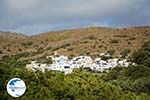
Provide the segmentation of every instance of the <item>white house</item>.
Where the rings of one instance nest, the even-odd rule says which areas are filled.
[[[34,71],[34,72],[38,70],[43,72],[44,73],[47,66],[47,64],[44,64],[36,63],[36,61],[32,61],[31,64],[27,64],[26,67],[28,69]]]
[[[44,74],[45,70],[49,70],[58,71],[62,72],[66,74],[70,74],[73,70],[75,68],[89,68],[94,71],[100,71],[98,72],[108,71],[108,69],[113,68],[119,65],[124,67],[128,67],[130,64],[134,64],[135,65],[134,63],[129,62],[128,63],[126,59],[120,60],[117,58],[112,59],[108,59],[107,61],[102,60],[101,57],[102,56],[109,56],[108,54],[102,53],[101,52],[100,57],[94,59],[94,60],[89,56],[80,56],[74,57],[71,59],[70,59],[66,56],[62,55],[58,56],[47,56],[47,58],[51,58],[53,63],[49,65],[45,64],[36,63],[36,61],[32,61],[31,64],[27,64],[26,67],[26,68],[31,70],[34,71],[38,70],[43,72]]]
[[[62,56],[55,56],[57,57],[50,56],[52,60],[53,63],[51,65],[50,64],[48,69],[50,70],[59,71],[60,71],[66,74],[68,74],[72,72],[71,63],[68,58],[69,57],[65,56],[61,55]]]

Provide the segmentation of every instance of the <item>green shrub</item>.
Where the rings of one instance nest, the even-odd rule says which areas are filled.
[[[68,51],[73,51],[74,48],[72,47],[67,48]]]
[[[20,43],[25,47],[28,47],[33,45],[33,43],[29,41],[28,41],[24,43]]]
[[[115,35],[114,37],[124,38],[129,37],[128,35]]]
[[[28,52],[19,52],[21,53],[16,53],[13,57],[13,58],[18,59],[23,57],[27,57],[31,54]]]
[[[44,50],[41,46],[39,49],[38,47],[37,53],[43,53],[44,51]]]
[[[0,50],[0,54],[3,54],[2,50]]]
[[[150,67],[150,41],[146,41],[148,42],[145,42],[141,49],[133,53],[132,57],[132,61],[138,64],[142,64],[146,66]]]
[[[22,49],[20,47],[18,51],[22,51]]]
[[[149,68],[145,66],[140,65],[138,66],[130,66],[126,69],[128,70],[125,70],[125,76],[128,77],[133,80],[143,77],[150,77],[150,68]]]
[[[1,61],[6,62],[4,61],[8,61],[12,58],[10,56],[6,55],[2,56],[2,57]]]
[[[115,50],[108,50],[107,53],[111,55],[115,54]]]
[[[135,40],[137,39],[134,37],[130,37],[129,40],[132,40],[130,41]]]
[[[121,54],[123,59],[124,58],[127,56],[129,55],[127,54],[129,54],[131,50],[129,49],[123,49],[120,54]]]
[[[137,79],[134,83],[134,91],[136,91],[138,93],[143,93],[141,92],[145,93],[150,94],[150,77],[145,77]]]
[[[115,39],[114,39],[109,42],[111,43],[119,43],[119,40]]]

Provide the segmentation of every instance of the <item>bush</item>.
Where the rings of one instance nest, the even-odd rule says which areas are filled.
[[[50,64],[52,64],[52,59],[51,58],[47,58],[43,63]]]
[[[130,37],[127,35],[116,35],[113,37],[118,37],[123,38]]]
[[[122,55],[122,58],[126,58],[124,57],[128,56],[129,52],[130,54],[130,49],[125,49],[123,50],[122,50],[120,54]]]
[[[137,39],[134,37],[130,37],[129,40],[132,40],[130,41],[135,40]]]
[[[134,83],[134,91],[136,91],[138,93],[143,93],[141,92],[150,94],[150,77],[144,77],[142,78],[137,79]]]
[[[92,40],[98,39],[94,36],[88,36],[87,39]]]
[[[22,51],[21,47],[20,49],[19,47],[19,51]]]
[[[101,58],[102,60],[107,61],[108,59],[112,59],[112,56],[102,56]]]
[[[115,39],[114,39],[109,42],[111,43],[119,43],[119,40]]]
[[[3,49],[6,49],[6,46],[3,46]]]
[[[69,47],[71,48],[67,48],[68,51],[73,51],[73,47]]]
[[[129,45],[132,43],[129,41],[128,44]]]
[[[108,73],[104,78],[104,80],[108,81],[109,80],[117,80],[118,78],[119,76],[120,78],[122,67],[117,67],[112,69],[111,69],[109,73],[108,71]]]
[[[2,50],[0,50],[0,54],[3,54]]]
[[[7,51],[10,52],[12,51],[8,48]]]
[[[64,44],[60,46],[55,48],[57,50],[63,48],[65,48],[72,45],[69,43],[65,43],[67,44]]]
[[[33,45],[33,43],[29,41],[28,41],[24,43],[20,43],[25,47],[28,47]]]
[[[107,53],[111,55],[115,54],[115,50],[108,50]]]
[[[13,58],[18,59],[23,57],[27,57],[31,54],[28,52],[19,52],[21,53],[17,53],[17,54],[13,56]]]
[[[2,56],[2,60],[0,61],[6,62],[4,61],[9,61],[11,57],[7,55],[3,55],[5,56]]]
[[[0,91],[2,92],[0,93],[1,100],[14,100],[15,99],[9,96],[8,94],[7,91],[5,91],[6,85],[9,79],[10,80],[12,77],[21,77],[21,79],[23,79],[27,85],[28,91],[23,96],[19,98],[20,100],[31,100],[33,98],[37,100],[80,100],[80,99],[83,99],[83,100],[136,100],[137,96],[140,100],[142,100],[143,97],[143,100],[146,98],[147,99],[149,100],[150,97],[146,93],[145,91],[148,91],[149,85],[146,84],[149,84],[149,82],[148,81],[146,81],[147,79],[143,79],[140,81],[137,80],[137,82],[134,83],[138,83],[139,82],[140,84],[137,84],[135,86],[144,86],[144,91],[139,88],[136,88],[138,91],[142,91],[145,92],[142,95],[138,95],[131,91],[127,91],[125,92],[122,90],[122,88],[119,86],[118,85],[115,85],[110,82],[106,82],[102,80],[99,76],[99,75],[95,75],[93,74],[84,70],[75,70],[73,73],[69,75],[65,75],[58,72],[49,71],[44,73],[42,73],[38,71],[37,72],[30,72],[23,68],[16,68],[6,64],[0,63],[0,77],[1,77],[1,79],[0,82],[5,83],[0,85]],[[116,69],[116,71],[118,70],[120,72],[120,69]],[[144,83],[141,83],[142,82],[142,80],[144,81]],[[146,88],[148,86],[148,88]]]
[[[141,49],[133,53],[132,57],[132,61],[138,64],[140,64],[150,67],[150,41],[146,41],[148,42],[145,42]]]
[[[130,66],[126,69],[128,70],[125,70],[125,76],[131,78],[129,79],[135,80],[139,78],[146,77],[150,77],[150,68],[149,68],[145,66],[140,65],[138,66]]]
[[[44,50],[41,46],[39,49],[38,47],[37,53],[41,53],[45,51]]]

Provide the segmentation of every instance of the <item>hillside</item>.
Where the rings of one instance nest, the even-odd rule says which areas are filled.
[[[20,34],[12,33],[0,33],[0,50],[1,56],[6,55],[10,55],[18,53],[27,53],[29,54],[22,58],[23,60],[26,59],[34,59],[49,55],[56,51],[60,54],[67,55],[67,56],[82,55],[87,55],[96,56],[100,54],[102,52],[108,52],[106,51],[112,52],[113,50],[114,54],[114,55],[118,55],[125,49],[130,51],[130,53],[140,48],[144,41],[146,41],[150,39],[150,29],[149,25],[144,27],[140,27],[122,28],[117,28],[119,29],[113,28],[97,27],[85,28],[69,30],[58,31],[52,32],[42,33],[38,35],[30,36],[25,36]]]
[[[24,35],[19,33],[11,32],[6,32],[0,31],[0,43],[5,42],[15,42],[20,40],[23,39],[24,39],[28,37]]]
[[[150,27],[140,27],[124,29],[102,28],[94,27],[92,28],[79,29],[71,30],[67,30],[56,32],[48,32],[33,36],[23,36],[19,34],[10,33],[1,35],[1,55],[2,59],[0,61],[0,78],[1,76],[0,85],[0,100],[12,100],[16,99],[8,95],[6,88],[7,84],[9,80],[15,77],[20,77],[25,83],[27,87],[25,94],[17,99],[23,100],[29,100],[33,98],[37,100],[100,100],[150,100],[150,55]],[[73,56],[72,54],[77,55],[81,54],[86,55],[97,56],[100,52],[115,51],[113,57],[123,52],[122,50],[131,54],[130,61],[136,63],[135,65],[131,65],[127,67],[124,67],[120,65],[114,68],[110,68],[108,72],[99,72],[90,70],[86,68],[74,69],[72,73],[66,75],[63,73],[55,71],[47,70],[43,73],[40,71],[29,71],[25,66],[30,63],[34,59],[41,63],[46,63],[43,58],[48,55],[52,54],[54,51],[58,51],[59,54],[63,54]],[[46,59],[45,61],[51,62],[50,59]],[[137,51],[132,54],[134,50],[138,50]],[[4,46],[8,49],[2,48]]]

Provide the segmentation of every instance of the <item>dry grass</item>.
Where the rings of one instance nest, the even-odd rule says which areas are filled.
[[[17,36],[17,40],[15,36],[15,34],[12,38],[11,36],[11,42],[9,38],[6,39],[7,36],[2,36],[0,35],[1,40],[0,44],[0,49],[3,54],[14,54],[17,52],[25,52],[23,51],[32,52],[37,52],[35,56],[33,57],[38,57],[41,55],[49,55],[53,53],[54,51],[58,51],[59,54],[68,55],[90,55],[95,56],[102,52],[105,52],[111,50],[115,50],[115,55],[118,55],[124,49],[130,49],[131,53],[139,48],[140,48],[144,41],[146,41],[150,39],[150,27],[146,26],[148,27],[137,27],[122,29],[105,28],[97,27],[87,28],[81,29],[67,30],[55,32],[51,32],[43,33],[38,35],[27,37]],[[43,51],[39,53],[36,51],[40,48],[43,48]],[[33,55],[31,56],[29,55],[31,59]],[[12,39],[14,36],[14,40]],[[22,45],[24,44],[28,45]],[[26,43],[31,43],[29,44]],[[8,51],[6,50],[9,49]],[[22,51],[19,50],[21,49]]]

